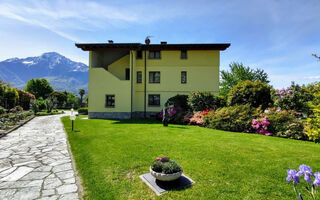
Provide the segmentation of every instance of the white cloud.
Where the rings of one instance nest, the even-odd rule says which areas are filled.
[[[303,77],[306,79],[313,79],[320,80],[320,75],[318,76],[309,76]]]

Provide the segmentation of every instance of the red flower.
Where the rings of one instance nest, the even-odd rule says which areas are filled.
[[[202,115],[204,115],[208,114],[209,111],[210,113],[210,110],[208,109],[203,111],[202,110]]]

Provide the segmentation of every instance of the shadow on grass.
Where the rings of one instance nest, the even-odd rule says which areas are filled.
[[[121,120],[116,120],[113,122],[111,123],[114,124],[161,124],[161,121],[160,121],[153,119],[123,119]]]

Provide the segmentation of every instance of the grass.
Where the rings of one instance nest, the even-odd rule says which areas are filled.
[[[301,163],[308,164],[316,171],[320,171],[320,145],[309,142],[250,134],[228,132],[192,126],[172,125],[164,127],[156,121],[130,120],[86,120],[78,117],[75,122],[75,131],[71,133],[71,123],[68,117],[62,118],[76,163],[77,169],[82,179],[85,192],[84,199],[152,199],[156,198],[163,199],[295,199],[291,184],[286,182],[286,169],[291,168],[297,169]],[[139,179],[139,175],[147,172],[152,161],[157,157],[166,155],[175,160],[183,167],[184,173],[196,182],[192,187],[184,190],[170,192],[159,197]]]
[[[42,110],[42,111],[37,112],[36,116],[44,116],[53,115],[62,114],[65,112],[62,110],[52,110],[49,114],[46,110]]]

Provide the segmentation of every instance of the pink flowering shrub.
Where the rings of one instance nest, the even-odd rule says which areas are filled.
[[[271,133],[267,131],[267,129],[270,123],[267,119],[267,116],[262,117],[264,118],[254,119],[252,121],[252,127],[257,131],[255,132],[260,134],[269,136],[272,135]]]
[[[202,112],[198,111],[200,112],[194,112],[193,116],[190,118],[189,124],[192,125],[201,125],[199,126],[203,125],[203,116]]]

